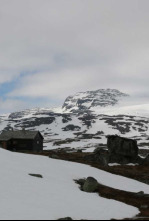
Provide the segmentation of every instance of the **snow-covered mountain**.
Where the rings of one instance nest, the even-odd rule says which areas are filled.
[[[143,191],[148,195],[149,189],[148,185],[139,182],[135,180],[111,174],[107,172],[82,164],[52,159],[47,157],[14,153],[0,149],[0,168],[1,184],[0,193],[1,199],[0,203],[1,211],[1,219],[8,220],[8,219],[17,220],[34,220],[38,219],[43,220],[55,220],[66,217],[71,217],[75,220],[100,220],[121,219],[135,217],[139,212],[138,208],[114,200],[103,198],[99,195],[95,193],[90,194],[79,190],[79,187],[74,180],[85,178],[92,176],[100,183],[105,186],[137,194]],[[105,102],[104,101],[103,94],[96,96],[96,102],[81,110],[72,99],[73,107],[69,109],[65,107],[66,101],[63,108],[49,109],[38,109],[26,110],[0,116],[0,131],[9,130],[13,127],[16,130],[23,128],[30,130],[39,130],[44,135],[45,141],[45,149],[51,149],[64,148],[69,151],[83,150],[84,151],[92,151],[99,146],[106,147],[106,136],[110,134],[117,134],[137,139],[141,148],[149,148],[149,104],[133,106],[118,105],[118,102],[122,102],[123,98],[128,98],[124,94],[115,90],[111,90],[111,96],[108,90],[104,90]],[[37,175],[42,177],[42,179],[37,178]],[[90,95],[95,93],[87,92]],[[34,173],[34,177],[29,175]],[[85,103],[82,97],[82,103]]]
[[[73,112],[77,112],[86,110],[90,110],[95,107],[99,107],[98,108],[102,107],[113,106],[117,104],[118,104],[119,100],[123,98],[129,96],[117,90],[113,89],[100,89],[100,90],[84,92],[78,93],[73,96],[69,96],[65,101],[63,107],[63,111]]]
[[[65,148],[70,151],[78,150],[89,151],[93,151],[97,147],[102,146],[106,146],[107,140],[106,136],[109,135],[116,134],[131,138],[138,140],[139,148],[149,148],[149,104],[130,106],[123,105],[123,99],[129,99],[127,95],[122,93],[117,90],[100,90],[91,92],[79,93],[72,97],[67,98],[62,108],[56,109],[35,109],[22,111],[0,116],[0,131],[9,130],[13,127],[16,130],[23,128],[30,130],[39,130],[43,135],[45,139],[45,149]],[[121,105],[118,104],[120,101]]]

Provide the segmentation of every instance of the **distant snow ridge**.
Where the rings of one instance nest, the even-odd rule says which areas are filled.
[[[93,152],[96,147],[107,147],[107,135],[116,135],[114,134],[137,140],[140,149],[149,149],[149,104],[146,104],[126,106],[127,100],[129,100],[126,95],[117,90],[108,89],[106,90],[102,90],[79,93],[66,99],[63,107],[51,109],[49,108],[39,108],[17,112],[0,116],[0,132],[10,130],[13,128],[15,130],[21,130],[23,127],[27,130],[39,130],[44,137],[44,149],[59,149],[63,148],[67,151],[75,151],[80,150],[87,152]]]
[[[70,112],[76,112],[80,111],[89,110],[94,107],[102,107],[113,106],[117,104],[123,98],[128,96],[128,95],[123,93],[118,90],[114,89],[101,89],[99,90],[94,91],[82,92],[78,93],[73,96],[69,96],[65,101],[63,107],[63,111]]]

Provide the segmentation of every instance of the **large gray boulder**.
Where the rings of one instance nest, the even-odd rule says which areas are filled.
[[[131,163],[135,164],[139,164],[139,165],[143,163],[143,159],[138,155],[139,151],[139,149],[137,145],[137,141],[135,140],[125,138],[121,137],[114,135],[116,136],[108,136],[108,144],[107,142],[108,152],[105,148],[101,148],[101,147],[95,149],[94,153],[91,154],[84,157],[84,161],[85,160],[89,163],[94,163],[98,164],[103,167],[107,167],[110,163],[117,163],[123,165],[129,164]],[[149,157],[147,157],[145,161],[144,159],[144,163],[148,163],[149,161]]]
[[[88,177],[83,186],[83,190],[84,192],[93,193],[97,191],[98,189],[99,184],[98,184],[97,180],[91,177]]]
[[[138,156],[138,152],[139,150],[137,145],[137,141],[135,140],[124,138],[117,136],[108,136],[108,149],[110,154],[115,154],[124,156],[129,157],[136,157]]]
[[[139,150],[137,145],[137,141],[130,139],[125,138],[117,136],[108,136],[108,143],[107,143],[109,154],[109,162],[112,163],[128,164],[131,163],[138,163],[140,160],[138,156],[138,154]]]

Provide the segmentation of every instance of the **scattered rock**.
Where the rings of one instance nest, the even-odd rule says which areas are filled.
[[[77,153],[82,153],[82,150],[77,150]]]
[[[56,141],[52,144],[55,146],[59,146],[65,144],[69,144],[73,142],[79,142],[80,140],[79,139],[75,139],[67,138],[68,139]]]
[[[99,148],[95,150],[94,153],[86,156],[85,155],[85,159],[84,157],[85,161],[92,163],[96,163],[102,166],[107,167],[109,163],[109,158],[108,151],[107,151],[103,149]]]
[[[99,157],[99,161],[100,165],[105,166],[103,167],[107,167],[109,163],[109,155],[105,154],[101,154]],[[97,159],[97,156],[96,157]]]
[[[97,181],[97,180],[92,177],[88,177],[83,186],[83,190],[84,192],[93,193],[97,191],[99,185]]]
[[[97,155],[104,154],[106,152],[108,152],[102,147],[98,147],[94,150],[94,154],[96,155],[99,154]]]
[[[74,125],[70,124],[70,125],[65,126],[67,127],[62,128],[63,131],[80,131],[81,129],[81,127]]]
[[[65,217],[67,218],[61,218],[57,220],[74,220],[70,217]]]
[[[144,196],[145,193],[142,191],[140,192],[139,193],[138,191],[137,196],[141,197]]]
[[[56,159],[60,159],[58,155],[54,154],[53,154],[49,156],[49,158]]]
[[[148,209],[149,207],[148,205],[141,205],[141,207],[139,208],[144,209]]]
[[[28,174],[31,176],[39,178],[43,178],[43,176],[39,174]]]

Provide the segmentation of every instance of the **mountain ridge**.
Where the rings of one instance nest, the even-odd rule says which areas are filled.
[[[114,105],[118,104],[119,100],[125,97],[127,97],[130,95],[120,92],[119,90],[113,89],[99,89],[99,90],[83,92],[76,93],[75,95],[69,96],[66,99],[64,103],[62,108],[64,112],[67,111],[75,113],[75,112],[91,110],[90,109],[95,107],[99,107],[116,106]]]
[[[13,128],[15,130],[21,130],[23,127],[27,130],[39,130],[43,135],[45,139],[44,144],[44,149],[59,149],[63,148],[69,151],[74,151],[81,150],[91,152],[97,147],[106,147],[107,140],[106,137],[108,135],[115,135],[115,134],[137,140],[140,148],[149,148],[149,105],[127,106],[123,106],[118,105],[118,101],[122,101],[129,96],[117,90],[110,89],[102,90],[90,92],[91,98],[89,96],[89,101],[96,92],[96,99],[99,98],[99,102],[96,106],[88,107],[81,109],[75,106],[76,97],[71,110],[66,108],[52,109],[44,108],[30,109],[22,111],[16,112],[6,115],[0,116],[0,131],[9,130]],[[101,99],[106,101],[107,106],[100,105],[101,103]],[[84,95],[87,96],[87,92],[81,93],[83,97],[83,105],[84,103]],[[114,98],[114,104],[112,103]],[[107,96],[106,91],[108,94]]]

